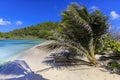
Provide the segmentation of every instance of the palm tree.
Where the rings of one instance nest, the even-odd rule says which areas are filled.
[[[46,46],[51,50],[61,48],[61,49],[65,49],[69,50],[70,53],[74,53],[75,55],[71,57],[75,58],[75,56],[79,56],[80,57],[82,55],[86,56],[90,63],[97,65],[98,63],[96,59],[95,58],[95,53],[97,49],[100,45],[101,42],[100,42],[103,36],[107,31],[110,25],[108,23],[108,17],[102,14],[100,10],[96,10],[89,13],[86,8],[85,6],[81,6],[77,4],[74,3],[67,7],[69,8],[63,12],[62,15],[62,20],[60,24],[60,26],[56,34],[54,35],[58,38],[57,39],[55,42],[48,45]],[[68,57],[72,54],[69,54],[67,58],[70,58]]]

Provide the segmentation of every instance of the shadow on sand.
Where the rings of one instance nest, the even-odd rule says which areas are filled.
[[[60,70],[68,68],[68,69],[72,68],[72,70],[78,70],[82,70],[91,69],[91,67],[90,66],[95,67],[91,65],[86,64],[85,62],[81,60],[81,62],[79,59],[79,62],[73,62],[69,61],[71,62],[67,61],[67,62],[63,60],[59,61],[55,61],[55,59],[56,55],[54,53],[52,54],[48,57],[45,58],[47,59],[43,61],[43,63],[50,66],[50,67],[37,71],[35,72],[41,72],[46,71],[50,69],[56,69]],[[103,72],[110,72],[111,74],[115,73],[116,74],[120,74],[120,69],[119,71],[115,71],[107,65],[105,64],[104,63],[101,67],[105,69],[105,70],[97,68]],[[99,60],[98,60],[100,63],[104,61],[105,63],[105,61],[109,61],[110,59],[114,59],[113,58],[118,60],[118,58],[116,57],[111,56],[113,57],[106,57],[102,56],[102,58],[101,56]],[[79,66],[84,66],[83,65],[89,66],[87,67],[84,68],[82,67]],[[66,57],[64,56],[62,55],[62,57]],[[78,67],[80,68],[78,69],[78,68]]]
[[[13,78],[5,79],[8,80],[48,80],[39,75],[34,73],[28,73],[28,74],[21,77]]]
[[[42,76],[37,74],[32,71],[25,61],[20,60],[16,60],[16,61],[11,62],[5,65],[1,68],[0,69],[0,76],[3,76],[1,77],[0,78],[0,80],[48,80],[42,77]]]
[[[61,55],[59,56],[61,59],[60,60],[55,60],[56,54],[55,53],[53,53],[50,56],[45,58],[45,60],[43,62],[45,65],[49,65],[50,67],[35,72],[43,72],[43,71],[47,71],[51,69],[58,69],[58,70],[62,70],[67,68],[67,69],[73,68],[72,70],[84,70],[84,69],[90,69],[89,67],[85,68],[84,69],[79,67],[80,69],[77,69],[78,68],[78,66],[88,65],[84,61],[81,60],[78,61],[74,59],[70,59],[70,61],[69,60],[66,61],[66,60],[64,60],[66,56],[66,53],[64,55]],[[58,57],[58,56],[57,56]],[[64,57],[64,58],[63,57]],[[62,59],[62,60],[61,60]],[[89,66],[89,65],[88,66]]]

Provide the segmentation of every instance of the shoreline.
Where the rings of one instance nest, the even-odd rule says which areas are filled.
[[[38,44],[25,51],[20,54],[16,60],[20,59],[21,58],[27,56],[25,55],[29,55],[29,51],[30,52],[35,49],[39,46],[41,46],[49,43],[51,41],[46,41],[42,43],[40,43]]]
[[[32,39],[28,41],[35,41],[39,42],[40,43],[36,43],[36,42],[34,43],[36,44],[22,51],[18,52],[14,55],[9,57],[3,61],[0,62],[0,66],[2,66],[8,63],[18,59],[21,55],[22,54],[23,54],[30,49],[39,45],[45,42],[47,42],[47,40],[42,40],[44,39],[40,40],[36,40]],[[9,41],[14,41],[15,40],[16,42],[17,39],[11,39],[13,40],[9,39],[5,39],[2,41],[6,40],[5,41],[9,40],[7,41],[11,40]],[[18,39],[18,42],[19,41],[23,40],[22,39]],[[24,39],[27,41],[29,39]],[[16,45],[15,44],[15,46],[16,46]],[[23,47],[24,47],[24,46],[23,45]],[[17,52],[17,49],[16,50]]]
[[[22,60],[26,62],[26,63],[34,73],[39,75],[40,76],[41,76],[46,79],[51,80],[97,80],[95,79],[100,80],[119,80],[120,78],[120,76],[116,74],[112,74],[106,70],[102,68],[98,68],[90,66],[85,65],[81,65],[76,67],[64,68],[59,69],[51,66],[47,64],[43,63],[43,61],[45,61],[50,54],[48,53],[44,50],[39,48],[39,47],[49,43],[52,41],[46,41],[48,42],[44,42],[40,44],[34,46],[20,55],[18,59],[15,60]],[[34,80],[43,80],[41,79],[31,79]]]

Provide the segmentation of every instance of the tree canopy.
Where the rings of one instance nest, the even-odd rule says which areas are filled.
[[[10,32],[4,33],[0,33],[1,40],[2,39],[49,39],[50,37],[51,36],[52,36],[54,32],[55,32],[58,27],[59,23],[53,22],[46,22],[36,25],[31,26],[20,29],[14,30]]]
[[[74,3],[69,6],[68,6],[67,10],[65,10],[62,14],[62,19],[60,24],[61,26],[58,30],[58,37],[56,41],[56,43],[50,44],[51,47],[49,47],[50,49],[53,45],[54,47],[51,49],[61,47],[61,46],[64,47],[71,48],[68,50],[73,50],[72,54],[73,53],[75,53],[77,56],[82,54],[83,55],[87,57],[90,62],[96,65],[97,63],[96,59],[95,58],[95,54],[97,49],[101,44],[102,39],[106,33],[108,28],[109,28],[108,17],[101,12],[100,10],[96,10],[91,12],[88,12],[85,6],[81,5],[79,5]],[[63,48],[65,49],[67,48]]]

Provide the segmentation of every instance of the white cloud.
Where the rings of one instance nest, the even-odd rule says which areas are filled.
[[[91,9],[94,10],[98,10],[100,9],[96,6],[92,6]]]
[[[18,20],[17,22],[16,20],[16,25],[22,25],[24,23],[22,21]]]
[[[6,20],[3,20],[1,17],[0,19],[0,25],[3,26],[11,24],[11,22]]]
[[[110,14],[111,19],[114,20],[116,19],[120,19],[120,15],[115,11],[111,11]]]

